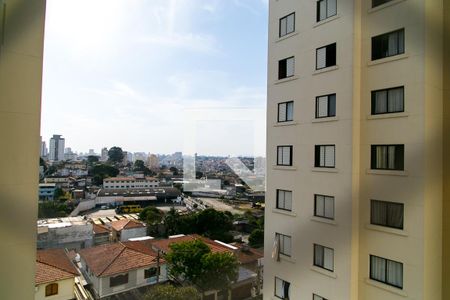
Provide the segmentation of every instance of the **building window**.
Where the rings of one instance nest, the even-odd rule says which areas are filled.
[[[328,18],[337,14],[337,0],[320,0],[318,1],[317,2],[317,16],[316,18],[317,22],[324,20]]]
[[[277,149],[277,165],[284,166],[292,166],[292,146],[278,146]]]
[[[277,277],[275,277],[275,293],[274,293],[277,298],[285,300],[289,300],[289,293],[290,283],[281,279]]]
[[[378,114],[395,113],[404,111],[404,87],[396,87],[394,88],[384,89],[380,90],[372,91],[371,95],[372,103],[371,107],[372,107],[372,115]]]
[[[151,267],[151,268],[144,270],[144,277],[145,279],[157,276],[159,273],[159,272],[158,268],[154,267]]]
[[[372,8],[376,7],[391,1],[392,0],[372,0]]]
[[[333,272],[334,270],[334,250],[331,248],[326,247],[316,244],[314,244],[314,264],[315,266],[320,267]]]
[[[315,167],[328,168],[334,168],[335,166],[335,145],[316,145],[315,148]]]
[[[400,29],[392,32],[372,37],[372,60],[382,59],[383,58],[393,56],[404,53],[404,29]]]
[[[276,233],[276,237],[279,243],[279,253],[286,256],[291,256],[291,236],[286,235],[278,233]]]
[[[325,95],[316,97],[316,110],[315,117],[318,118],[332,117],[336,116],[336,94],[328,94],[330,95]]]
[[[292,211],[292,191],[283,190],[277,189],[276,202],[276,208],[279,209],[285,210]]]
[[[113,287],[121,285],[128,283],[128,272],[127,274],[119,275],[112,277],[110,277],[110,287]]]
[[[293,121],[293,108],[294,102],[292,101],[290,101],[288,102],[279,103],[278,106],[278,122],[282,122]]]
[[[291,77],[294,75],[295,63],[295,59],[294,57],[290,57],[279,61],[278,68],[279,66],[278,75],[278,79],[280,80],[286,78]]]
[[[404,204],[400,203],[391,202],[375,200],[371,200],[371,224],[383,226],[400,229],[403,229],[404,215]]]
[[[316,68],[317,70],[336,65],[336,43],[335,43],[316,49]]]
[[[284,17],[279,20],[279,37],[282,37],[295,31],[295,13],[292,13]]]
[[[334,219],[334,197],[331,196],[319,195],[316,194],[314,197],[314,216],[330,219]]]
[[[45,290],[45,295],[46,297],[59,294],[58,293],[58,284],[56,283],[53,283],[46,285]]]
[[[390,170],[404,170],[404,145],[371,145],[371,169]]]
[[[402,289],[403,287],[403,265],[402,263],[387,259],[372,255],[370,255],[370,279],[371,279],[396,287]]]
[[[313,294],[313,300],[327,300],[327,299],[316,294]]]

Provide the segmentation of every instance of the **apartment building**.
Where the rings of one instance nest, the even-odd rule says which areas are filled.
[[[449,1],[440,0],[317,0],[269,0],[269,30],[267,128],[267,189],[266,193],[264,299],[332,300],[363,299],[450,299],[450,275],[450,224],[446,216],[450,215],[449,149],[450,110],[448,101],[450,93]]]

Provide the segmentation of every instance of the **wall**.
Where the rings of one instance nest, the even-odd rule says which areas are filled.
[[[143,228],[139,228],[125,229],[121,231],[121,241],[126,241],[130,239],[130,238],[143,237],[147,235],[147,227],[141,227]]]
[[[91,223],[87,223],[84,225],[73,225],[68,227],[58,228],[49,228],[47,233],[43,233],[38,235],[37,241],[37,245],[39,249],[56,248],[60,248],[79,249],[88,247],[92,246],[93,242],[93,226]]]
[[[34,283],[36,239],[37,204],[38,186],[40,135],[40,107],[42,77],[45,0],[0,0],[0,21],[3,19],[3,5],[6,4],[6,14],[5,26],[0,22],[0,35],[4,31],[3,45],[0,45],[0,135],[2,142],[0,149],[0,163],[1,167],[0,178],[0,234],[2,241],[0,248],[0,280],[1,284],[0,293],[0,299],[5,300],[14,299],[34,299]]]
[[[75,298],[74,289],[74,278],[70,278],[65,280],[57,281],[58,285],[58,294],[56,295],[46,297],[45,294],[45,288],[47,284],[44,284],[38,285],[36,290],[34,299],[37,300],[70,300]]]

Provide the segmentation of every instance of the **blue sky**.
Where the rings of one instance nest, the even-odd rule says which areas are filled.
[[[230,155],[247,154],[264,155],[265,139],[264,111],[266,102],[267,20],[267,0],[83,0],[47,0],[41,133],[45,141],[53,134],[62,134],[66,139],[66,147],[85,152],[92,147],[98,152],[101,147],[121,146],[125,150],[134,152],[169,153],[183,150],[184,116],[192,109],[203,109],[207,115],[209,110],[237,108],[261,109],[262,124],[242,121],[233,121],[199,122],[201,134],[197,134],[197,153]]]

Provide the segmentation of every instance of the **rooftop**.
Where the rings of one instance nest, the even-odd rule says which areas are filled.
[[[35,283],[37,285],[45,283],[53,282],[78,276],[78,272],[63,249],[50,249],[46,250],[37,250],[36,262]]]
[[[141,222],[136,220],[127,219],[124,219],[120,220],[111,222],[111,226],[114,230],[119,231],[126,229],[139,228],[146,227],[146,225]]]

